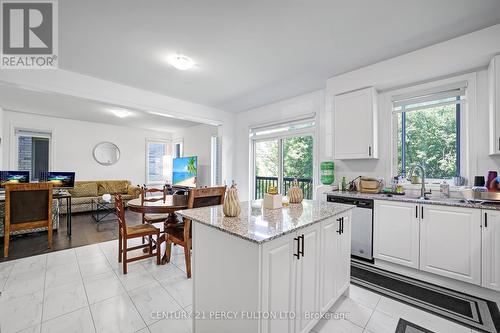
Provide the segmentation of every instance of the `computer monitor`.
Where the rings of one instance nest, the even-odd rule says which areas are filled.
[[[184,187],[196,187],[197,171],[197,156],[193,156],[189,157],[173,158],[173,175],[172,179],[173,183],[173,186]]]
[[[29,171],[0,171],[0,188],[4,188],[7,183],[11,184],[28,183],[29,183],[30,179],[30,175]]]
[[[63,189],[69,189],[74,188],[75,180],[75,172],[44,172],[41,177],[41,181],[48,182],[53,184],[54,188]]]

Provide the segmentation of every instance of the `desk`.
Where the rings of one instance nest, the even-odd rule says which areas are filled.
[[[66,192],[55,193],[54,191],[53,195],[53,199],[59,200],[58,201],[59,205],[61,205],[63,199],[66,199],[66,216],[67,230],[67,234],[70,238],[72,233],[71,216],[71,195],[69,192],[65,191]],[[5,200],[5,194],[3,193],[1,194],[0,195],[0,202],[4,202]]]

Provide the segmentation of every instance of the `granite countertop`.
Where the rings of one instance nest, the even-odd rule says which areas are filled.
[[[326,194],[330,196],[348,198],[370,199],[377,200],[382,200],[404,202],[423,204],[429,204],[438,205],[459,207],[481,209],[485,209],[500,210],[500,203],[498,204],[485,202],[481,203],[466,202],[463,198],[448,198],[432,197],[428,200],[422,200],[417,197],[408,195],[395,195],[389,196],[385,194],[377,193],[379,194],[373,194],[356,192],[338,191],[333,191]]]
[[[255,201],[241,202],[241,213],[239,217],[225,217],[222,210],[222,206],[213,206],[179,211],[175,213],[192,220],[218,229],[246,240],[260,244],[274,239],[310,225],[342,213],[354,208],[354,206],[342,204],[308,200],[304,200],[301,204],[291,204],[287,207],[272,210],[262,208],[262,201],[259,200]]]

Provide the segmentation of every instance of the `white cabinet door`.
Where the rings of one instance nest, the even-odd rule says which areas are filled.
[[[497,55],[491,60],[488,71],[489,97],[489,112],[490,120],[489,118],[490,134],[490,155],[496,155],[500,154],[500,55]]]
[[[334,217],[321,222],[321,272],[320,283],[321,287],[320,300],[320,308],[322,313],[323,313],[330,309],[338,298],[336,285],[337,255],[337,246],[341,223],[339,218]]]
[[[377,158],[377,94],[374,87],[368,88],[334,96],[333,124],[334,130],[334,159],[366,159]]]
[[[337,242],[337,249],[336,253],[337,257],[336,264],[336,283],[335,281],[336,288],[336,292],[337,296],[341,295],[346,291],[350,284],[350,274],[351,252],[351,225],[350,221],[351,213],[341,216],[341,232],[337,234],[338,241]]]
[[[262,311],[265,313],[276,312],[274,313],[295,311],[295,289],[296,283],[295,279],[296,273],[296,264],[297,258],[293,255],[297,253],[297,242],[295,233],[282,237],[264,244],[262,252]],[[266,333],[281,332],[293,333],[293,320],[264,320],[262,322],[262,332]]]
[[[481,211],[477,209],[429,205],[421,205],[420,244],[420,269],[425,271],[476,284],[481,284],[480,272],[481,258]]]
[[[482,286],[500,291],[500,211],[492,210],[483,210],[482,235]]]
[[[414,268],[419,268],[419,207],[417,204],[409,203],[386,201],[375,201],[374,210],[374,258],[384,260]]]
[[[297,274],[296,281],[296,315],[295,332],[309,332],[316,323],[310,315],[308,320],[303,314],[308,313],[310,314],[319,312],[319,294],[321,247],[321,225],[318,223],[309,227],[297,231],[297,236],[300,240],[302,253],[300,259],[296,261],[297,268],[296,269]]]

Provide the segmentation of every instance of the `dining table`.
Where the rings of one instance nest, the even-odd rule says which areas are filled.
[[[188,208],[187,196],[173,195],[166,195],[165,200],[152,201],[142,202],[141,197],[133,199],[127,202],[127,207],[130,211],[142,214],[166,214],[167,216],[164,222],[164,228],[180,223],[178,217],[174,212]],[[166,254],[164,254],[162,258],[162,264],[166,263]],[[160,244],[165,238],[164,233],[160,238]]]

